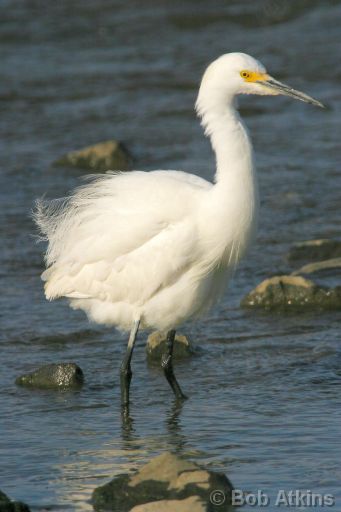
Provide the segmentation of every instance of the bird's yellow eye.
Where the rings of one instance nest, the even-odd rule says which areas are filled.
[[[248,71],[244,70],[240,72],[241,77],[245,79],[251,78],[250,77],[250,73]]]

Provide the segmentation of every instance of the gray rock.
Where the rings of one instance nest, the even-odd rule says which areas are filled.
[[[174,501],[184,508],[173,507],[174,511],[189,511],[188,504],[192,503],[191,512],[199,512],[206,511],[210,512],[217,511],[225,512],[230,510],[232,485],[225,475],[207,470],[194,463],[172,453],[166,452],[154,458],[133,475],[118,475],[110,482],[95,489],[92,496],[92,503],[96,511],[108,510],[113,511],[128,512],[132,509],[136,512],[148,511],[169,512],[170,502]],[[222,503],[218,506],[212,503],[210,498],[212,491],[220,490],[224,498]],[[142,505],[150,508],[134,508]],[[186,502],[188,498],[192,500]]]
[[[110,170],[116,170],[125,171],[131,169],[132,159],[130,155],[122,143],[115,140],[110,140],[90,146],[84,148],[80,150],[69,152],[61,158],[56,161],[55,165],[78,167],[94,171],[103,172]]]
[[[1,491],[0,492],[0,512],[30,512],[29,508],[26,504],[22,502],[12,501],[8,498],[6,494]]]
[[[147,358],[149,362],[155,362],[160,363],[162,355],[166,350],[166,332],[159,331],[155,331],[148,336],[146,347]],[[189,338],[184,335],[180,334],[176,334],[174,342],[173,354],[174,360],[180,360],[189,357],[193,354],[193,350]]]
[[[273,277],[265,280],[242,299],[241,304],[244,307],[258,307],[270,309],[275,308],[283,308],[287,309],[302,308],[337,309],[341,309],[341,287],[331,288],[322,287],[317,285],[312,281],[300,276],[291,276],[284,275]]]
[[[328,239],[318,239],[316,240],[311,240],[298,243],[293,246],[290,250],[288,254],[288,259],[291,264],[297,261],[303,261],[312,262],[324,260],[341,257],[341,241],[334,240]]]
[[[84,381],[84,376],[80,367],[74,363],[56,363],[54,364],[48,364],[41,367],[35,371],[21,376],[16,379],[16,384],[32,388],[45,389],[67,389],[80,387]]]
[[[307,264],[292,273],[291,275],[308,274],[328,270],[341,269],[341,257],[337,258],[334,258],[326,260]]]

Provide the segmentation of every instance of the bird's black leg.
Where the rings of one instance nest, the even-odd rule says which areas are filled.
[[[161,359],[161,365],[164,371],[164,373],[177,399],[185,399],[187,398],[183,393],[177,381],[173,371],[173,366],[172,362],[174,341],[175,337],[175,330],[171,330],[167,332],[166,342],[167,348]]]
[[[129,394],[130,384],[132,376],[131,365],[131,360],[139,326],[140,320],[135,321],[131,330],[126,352],[125,356],[121,364],[120,371],[121,397],[121,403],[122,407],[127,408],[129,403]]]

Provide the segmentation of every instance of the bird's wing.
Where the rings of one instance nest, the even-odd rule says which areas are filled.
[[[196,236],[194,226],[189,223],[185,222],[166,227],[151,239],[135,249],[114,259],[109,257],[95,262],[83,264],[75,264],[67,270],[56,266],[46,284],[46,292],[48,297],[65,296],[72,298],[95,298],[106,301],[115,302],[125,302],[137,305],[141,305],[160,290],[174,283],[177,278],[191,266],[194,256]]]
[[[38,222],[49,241],[47,256],[49,267],[42,277],[46,280],[46,294],[49,299],[64,296],[78,298],[92,297],[113,301],[126,300],[133,303],[144,300],[154,294],[158,288],[168,285],[191,261],[196,241],[195,225],[192,214],[201,198],[201,194],[211,186],[199,178],[199,182],[195,184],[177,173],[170,177],[167,172],[160,171],[152,173],[133,173],[106,176],[83,187],[64,203],[50,206],[39,214]]]

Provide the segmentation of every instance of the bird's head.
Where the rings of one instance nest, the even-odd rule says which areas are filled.
[[[214,98],[224,100],[240,94],[273,95],[285,95],[321,107],[325,107],[322,103],[309,96],[302,92],[296,90],[289,86],[278,81],[268,74],[265,68],[259,61],[248,55],[243,53],[230,53],[221,56],[209,65],[203,77],[198,98],[200,102],[200,95],[205,97],[211,96],[211,102]]]

